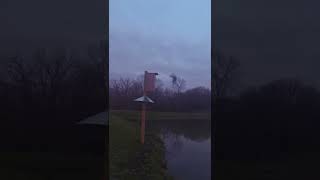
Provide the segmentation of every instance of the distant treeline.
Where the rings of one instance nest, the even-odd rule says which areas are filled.
[[[106,74],[105,44],[101,42],[102,43],[88,48],[88,55],[80,57],[75,54],[71,54],[67,51],[63,49],[40,49],[34,52],[32,56],[18,55],[7,57],[3,56],[1,59],[0,68],[0,119],[3,127],[6,125],[21,126],[56,125],[61,126],[74,123],[91,115],[105,110],[107,105]]]
[[[295,156],[302,152],[316,151],[320,150],[320,145],[319,141],[320,135],[320,110],[320,91],[311,86],[294,79],[282,79],[257,87],[250,88],[237,97],[216,97],[213,103],[213,120],[216,124],[215,141],[217,159],[253,159],[257,160],[262,159],[267,160],[283,158],[287,158],[290,156]]]
[[[175,111],[188,112],[211,111],[211,93],[210,89],[203,87],[197,87],[190,89],[184,90],[185,85],[185,81],[181,78],[171,75],[173,79],[173,83],[171,88],[167,87],[164,87],[162,81],[157,78],[155,91],[147,95],[156,102],[148,107],[152,109],[152,110],[157,111]],[[142,96],[143,92],[143,76],[140,76],[136,78],[120,78],[115,80],[110,80],[109,90],[109,94],[110,104],[111,109],[123,109],[136,110],[141,108],[139,103],[132,101],[135,99]]]

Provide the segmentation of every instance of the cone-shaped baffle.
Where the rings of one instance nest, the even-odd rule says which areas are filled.
[[[139,102],[150,103],[154,103],[154,101],[150,99],[150,98],[146,96],[142,96],[142,97],[136,99],[133,101]]]

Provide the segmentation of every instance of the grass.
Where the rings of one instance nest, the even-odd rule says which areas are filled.
[[[21,179],[44,180],[48,179],[53,180],[57,179],[61,180],[74,179],[86,180],[95,179],[99,178],[99,173],[95,171],[99,168],[99,160],[93,158],[89,156],[77,155],[71,155],[61,154],[50,152],[37,153],[25,152],[0,152],[0,161],[2,162],[0,166],[0,179],[9,179],[16,180]]]
[[[287,179],[288,177],[288,163],[286,162],[278,162],[280,161],[275,162],[269,161],[271,162],[265,162],[243,161],[229,161],[225,160],[221,161],[222,160],[218,161],[215,161],[215,172],[214,170],[215,179],[230,180],[235,179],[239,179],[254,180],[259,179],[264,180],[262,179],[278,180]]]
[[[201,113],[175,112],[161,112],[151,111],[147,111],[146,115],[148,120],[191,120],[189,119],[196,120],[206,120],[211,119],[211,113],[209,112]],[[140,116],[140,111],[136,111],[112,110],[111,113],[112,114],[125,119],[130,120],[139,120]]]
[[[109,171],[113,177],[121,177],[128,172],[129,158],[134,156],[137,151],[139,146],[138,141],[139,140],[137,135],[138,133],[137,129],[133,127],[133,126],[130,122],[126,122],[125,120],[111,114],[109,124],[109,151],[110,167]]]
[[[109,151],[110,163],[109,171],[111,175],[120,179],[141,180],[145,179],[152,180],[163,180],[165,176],[169,178],[165,167],[164,156],[164,146],[161,140],[157,137],[153,135],[146,135],[146,146],[141,146],[139,142],[139,130],[137,124],[140,118],[140,111],[111,111],[109,134],[109,141],[110,147]],[[101,168],[103,168],[101,157],[93,156],[86,153],[80,153],[78,154],[70,152],[66,153],[49,151],[37,152],[32,152],[0,152],[0,179],[4,179],[19,180],[23,179],[42,180],[62,180],[67,179],[88,180],[101,179]],[[197,119],[204,119],[209,116],[199,113],[183,113],[161,112],[148,112],[147,115],[148,120],[156,120]]]
[[[44,180],[67,180],[71,179],[86,180],[101,179],[104,170],[103,153],[96,153],[92,147],[91,144],[101,144],[100,141],[97,143],[88,143],[86,142],[99,138],[101,134],[91,134],[90,139],[83,139],[83,137],[89,137],[83,132],[89,133],[89,131],[78,131],[78,125],[71,128],[33,128],[35,129],[22,128],[18,130],[14,129],[5,130],[3,128],[1,132],[0,162],[0,179],[21,180],[21,179]],[[98,130],[89,128],[90,132]]]
[[[109,147],[110,171],[111,177],[121,180],[129,179],[132,180],[145,180],[143,179],[152,180],[157,180],[170,179],[170,178],[166,170],[164,159],[165,159],[165,148],[162,140],[153,134],[147,134],[145,140],[145,144],[141,146],[139,139],[139,127],[137,123],[140,117],[138,112],[130,111],[113,111],[110,113],[109,128]],[[127,121],[132,120],[134,121]]]
[[[320,175],[319,171],[320,165],[320,157],[319,152],[307,152],[303,153],[293,154],[287,159],[280,160],[260,161],[254,161],[232,160],[216,160],[214,164],[214,173],[215,179],[228,180],[238,179],[253,180],[259,179],[264,180],[264,179],[273,180],[281,180],[288,179],[292,180],[309,179],[320,179]]]
[[[277,180],[290,179],[294,180],[303,179],[319,179],[320,177],[318,170],[319,168],[318,162],[312,162],[299,159],[293,159],[286,161],[275,161],[265,162],[261,161],[257,162],[251,161],[216,161],[214,174],[216,179],[227,180],[239,179],[252,180],[260,179],[262,180],[266,179],[271,180]]]

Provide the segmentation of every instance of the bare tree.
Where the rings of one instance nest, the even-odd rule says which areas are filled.
[[[107,92],[109,88],[108,83],[109,79],[108,78],[109,73],[108,68],[107,55],[106,51],[108,50],[108,40],[104,40],[100,42],[100,50],[99,48],[100,52],[99,54],[100,56],[100,60],[102,61],[103,65],[103,69],[102,71],[104,75],[103,78],[104,76],[105,88],[105,92]],[[108,101],[107,98],[106,101]]]
[[[120,79],[115,79],[110,81],[109,98],[110,96],[110,105],[113,107],[127,107],[131,105],[129,104],[132,104],[133,99],[138,97],[142,95],[143,92],[142,87],[143,89],[141,82],[137,80],[135,80],[128,78],[118,78]]]
[[[129,96],[130,92],[133,82],[131,79],[127,78],[120,78],[119,82],[120,84],[120,89],[123,95],[127,97]]]
[[[108,75],[108,68],[107,55],[106,50],[107,52],[107,43],[109,43],[105,40],[101,40],[98,46],[93,46],[89,47],[88,54],[88,55],[94,64],[95,64],[96,68],[101,75],[101,77],[99,78],[103,79],[106,92],[108,89],[108,85],[109,87],[108,80],[109,82]]]
[[[185,91],[181,91],[185,88],[184,80],[173,75],[172,77],[176,79],[175,83],[179,84],[173,88],[165,88],[162,81],[160,79],[156,79],[156,86],[154,91],[147,95],[157,102],[151,106],[153,108],[162,111],[205,111],[210,109],[211,102],[210,104],[211,95],[210,90],[203,87],[199,87]],[[132,100],[141,96],[143,92],[143,75],[135,79],[126,78],[122,78],[116,79],[110,81],[110,86],[109,95],[112,108],[122,109],[125,108],[137,108],[136,104]]]
[[[8,82],[15,88],[18,96],[12,94],[12,96],[21,97],[17,98],[18,104],[25,107],[21,110],[27,113],[38,111],[40,115],[42,111],[54,111],[60,108],[64,100],[63,95],[64,97],[67,91],[65,85],[67,84],[68,78],[72,70],[73,65],[72,61],[72,57],[67,57],[64,51],[54,52],[56,55],[49,58],[45,49],[39,49],[30,57],[17,56],[10,59],[7,64],[7,70]],[[56,114],[55,111],[51,114]],[[52,115],[50,118],[54,118]]]
[[[186,85],[186,81],[183,79],[172,73],[170,76],[172,80],[172,86],[174,90],[177,94],[179,94],[185,89]]]
[[[235,77],[234,78],[234,73],[239,64],[238,63],[233,57],[228,57],[215,50],[213,51],[212,66],[213,75],[212,82],[212,87],[213,85],[212,91],[214,98],[225,96],[228,92],[232,86],[232,83]]]

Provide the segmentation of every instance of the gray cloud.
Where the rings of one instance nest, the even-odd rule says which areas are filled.
[[[189,44],[182,41],[175,41],[170,39],[150,37],[145,36],[134,33],[121,33],[111,32],[109,36],[109,53],[110,51],[109,62],[110,73],[118,73],[127,76],[134,74],[138,75],[144,72],[145,70],[158,72],[160,74],[159,78],[163,79],[167,85],[170,81],[169,76],[171,73],[175,73],[179,76],[183,77],[187,82],[187,87],[189,88],[197,86],[205,86],[210,87],[211,80],[210,67],[210,47],[201,44],[197,45]]]

